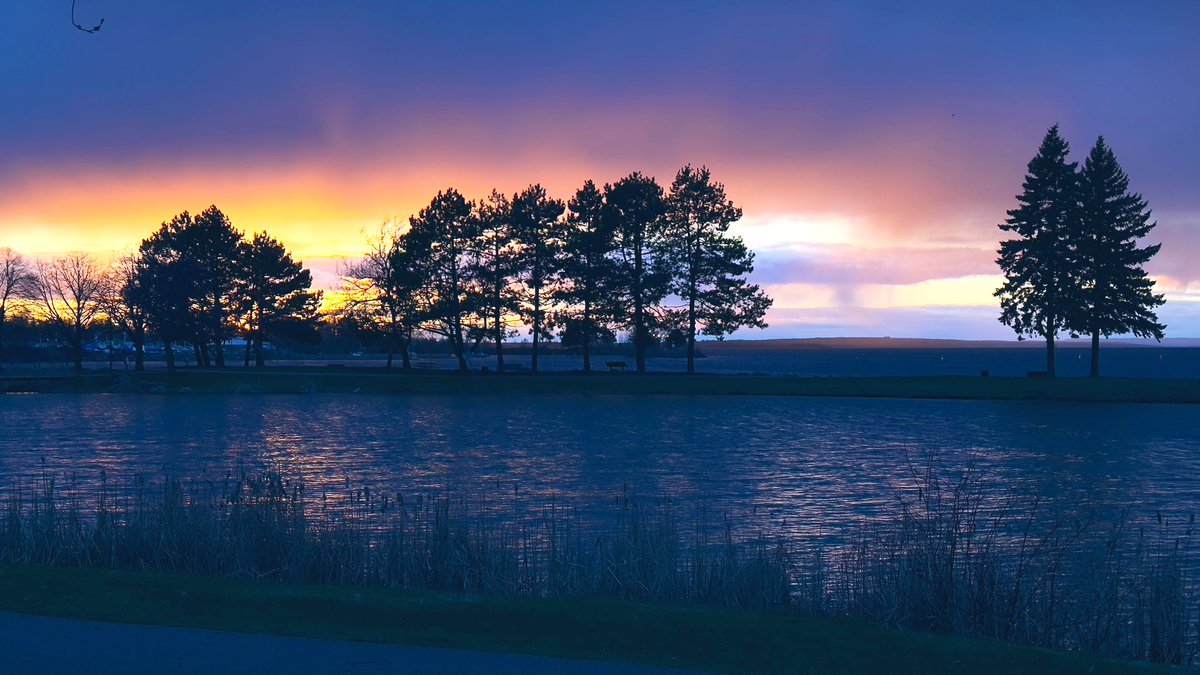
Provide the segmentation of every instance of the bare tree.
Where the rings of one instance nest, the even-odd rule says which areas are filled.
[[[101,299],[102,310],[114,327],[122,331],[134,346],[136,372],[144,370],[146,337],[148,325],[148,306],[146,260],[136,251],[123,254],[116,258],[105,276],[103,293]]]
[[[413,249],[408,224],[397,220],[387,220],[380,227],[378,233],[367,236],[368,249],[361,259],[346,263],[340,273],[343,281],[342,292],[345,302],[340,312],[342,320],[351,320],[362,329],[382,335],[387,355],[387,367],[392,368],[395,354],[400,353],[404,370],[411,368],[410,350],[414,331],[418,322],[417,292],[422,284],[421,253]]]
[[[20,254],[7,247],[2,247],[0,251],[0,368],[2,368],[4,360],[3,331],[10,307],[12,302],[27,297],[30,293],[34,278],[33,271],[28,261]]]
[[[86,331],[102,313],[102,302],[105,280],[104,273],[89,254],[76,252],[67,254],[48,263],[39,263],[33,295],[35,306],[43,319],[63,332],[73,352],[76,370],[82,370],[83,341]]]

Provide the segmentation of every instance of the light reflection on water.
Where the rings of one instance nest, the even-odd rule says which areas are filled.
[[[1200,443],[1193,406],[1107,405],[1034,402],[870,400],[769,397],[550,396],[337,396],[156,397],[44,395],[0,398],[0,477],[5,485],[43,472],[74,477],[85,493],[98,482],[101,468],[113,475],[169,476],[220,482],[229,472],[271,470],[304,478],[310,498],[344,496],[349,486],[389,495],[451,494],[488,506],[518,499],[563,499],[596,518],[622,493],[649,501],[666,494],[678,504],[761,527],[809,535],[834,533],[881,516],[913,483],[908,461],[919,463],[932,451],[950,473],[974,461],[996,491],[1046,495],[1081,511],[1085,502],[1110,510],[1136,504],[1140,513],[1191,514],[1200,503]]]

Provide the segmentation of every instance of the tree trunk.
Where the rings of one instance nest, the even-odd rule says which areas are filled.
[[[534,288],[534,314],[533,337],[533,344],[531,362],[531,373],[537,374],[538,370],[538,361],[541,325],[540,294],[540,285]]]
[[[164,353],[166,360],[167,369],[169,374],[174,374],[176,369],[175,357],[171,341],[164,340]]]
[[[592,331],[590,315],[590,303],[586,298],[584,302],[583,321],[582,350],[583,356],[583,373],[591,373],[590,351],[591,335]]]
[[[464,340],[462,330],[461,320],[456,320],[452,338],[452,343],[458,362],[460,372],[469,372],[469,367],[465,357]]]
[[[258,368],[265,368],[265,361],[263,345],[264,343],[264,337],[261,332],[260,332],[255,335],[254,343],[255,351],[255,366]]]
[[[687,374],[695,374],[695,369],[694,361],[695,357],[696,317],[695,300],[696,293],[695,284],[692,280],[689,295],[689,308],[688,312],[689,320],[688,342],[687,349]]]
[[[1047,350],[1047,362],[1046,371],[1048,377],[1055,377],[1055,336],[1051,334],[1046,336]]]
[[[83,341],[83,328],[81,324],[76,324],[72,327],[71,338],[72,348],[74,353],[75,371],[83,371],[82,359],[83,351],[82,339]]]
[[[250,336],[246,336],[246,343],[244,351],[243,367],[248,368],[250,364],[251,344],[252,342]]]
[[[494,289],[493,299],[494,307],[493,327],[495,348],[497,363],[497,373],[504,373],[504,359],[502,349],[502,344],[504,337],[504,326],[502,322],[502,309],[501,302],[502,290],[498,282]]]
[[[636,246],[635,253],[634,282],[634,340],[636,372],[643,375],[646,371],[646,343],[648,335],[646,329],[642,294],[643,270],[643,262],[640,241]]]
[[[1097,330],[1092,333],[1091,340],[1091,362],[1090,377],[1097,378],[1100,376],[1099,366],[1100,358],[1100,332]]]
[[[145,360],[144,356],[145,346],[145,330],[144,326],[138,326],[133,332],[133,337],[135,352],[135,372],[143,372],[145,369]]]
[[[402,365],[403,370],[410,370],[412,366],[410,353],[412,340],[411,333],[406,331],[402,335],[400,342]]]

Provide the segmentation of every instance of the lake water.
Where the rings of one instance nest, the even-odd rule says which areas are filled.
[[[563,497],[585,514],[600,514],[622,493],[650,500],[666,495],[681,505],[734,516],[737,522],[810,536],[835,534],[849,525],[874,519],[895,504],[895,492],[913,483],[908,463],[934,455],[948,473],[974,463],[994,490],[1045,495],[1078,511],[1096,507],[1108,512],[1131,504],[1141,517],[1188,515],[1200,507],[1200,433],[1196,406],[1114,405],[1033,402],[888,400],[769,397],[571,396],[556,397],[316,395],[302,396],[228,396],[0,395],[0,494],[44,472],[88,493],[104,468],[111,476],[175,477],[219,481],[230,471],[270,469],[304,477],[311,499],[342,500],[349,489],[368,487],[377,494],[454,494],[486,505]]]

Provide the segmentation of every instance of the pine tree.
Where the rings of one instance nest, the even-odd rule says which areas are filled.
[[[655,320],[654,312],[668,293],[670,277],[665,258],[665,204],[662,187],[652,178],[635,172],[613,184],[605,186],[605,204],[604,217],[615,233],[615,274],[612,289],[614,299],[623,304],[621,321],[630,332],[634,344],[637,373],[646,373],[646,352],[654,340]]]
[[[1129,179],[1118,163],[1113,152],[1100,136],[1086,159],[1080,175],[1081,188],[1082,232],[1078,239],[1078,252],[1082,298],[1081,311],[1072,323],[1073,330],[1091,337],[1091,377],[1099,377],[1100,337],[1127,333],[1161,340],[1165,326],[1158,322],[1154,309],[1164,303],[1164,296],[1153,292],[1154,284],[1142,266],[1159,251],[1161,244],[1139,248],[1137,242],[1154,228],[1147,202],[1138,194],[1129,192]]]
[[[483,320],[479,340],[490,338],[494,344],[497,361],[497,372],[504,372],[503,343],[506,337],[517,334],[509,324],[518,303],[513,289],[514,269],[514,254],[512,224],[512,204],[506,195],[494,190],[488,198],[480,201],[475,210],[475,217],[479,224],[479,233],[474,245],[474,275],[481,287],[481,312]]]
[[[708,168],[693,169],[689,164],[678,172],[667,199],[668,247],[667,256],[673,275],[671,291],[686,303],[686,317],[687,373],[695,373],[695,344],[697,332],[720,338],[742,326],[766,327],[763,318],[772,301],[757,285],[749,284],[743,277],[753,270],[753,254],[740,238],[728,235],[728,227],[742,216],[742,211],[727,199],[723,184],[712,182]]]
[[[265,366],[264,343],[267,335],[279,335],[302,341],[316,340],[317,311],[321,293],[310,291],[312,282],[311,273],[295,260],[281,243],[264,232],[259,232],[250,241],[244,241],[239,245],[237,285],[244,334],[246,338],[245,365],[249,365],[250,354],[252,350],[257,368]]]
[[[531,372],[538,373],[538,358],[541,339],[550,337],[546,307],[552,303],[553,297],[549,292],[558,277],[558,252],[562,247],[562,224],[560,220],[565,208],[562,201],[549,198],[541,185],[532,185],[512,198],[512,232],[514,247],[513,257],[515,277],[518,282],[519,303],[518,308],[522,317],[531,328],[532,342]]]
[[[1068,327],[1079,303],[1077,262],[1072,241],[1080,229],[1080,188],[1075,163],[1066,162],[1070,146],[1059,134],[1058,124],[1048,130],[1036,156],[1029,162],[1018,207],[1008,212],[1008,218],[999,226],[1002,231],[1014,233],[1017,238],[1000,242],[997,263],[1006,277],[1005,283],[994,293],[1000,300],[1001,310],[1000,321],[1013,328],[1019,339],[1035,336],[1045,338],[1047,348],[1047,376],[1055,375],[1055,337]]]
[[[478,308],[479,290],[472,273],[471,254],[479,233],[479,221],[473,215],[473,205],[453,187],[435,196],[430,204],[410,219],[409,237],[415,251],[420,251],[425,258],[427,273],[422,312],[424,330],[445,336],[449,341],[462,373],[470,370],[466,360],[464,331],[470,328],[470,323]]]
[[[615,340],[615,336],[611,328],[616,312],[609,289],[614,286],[615,267],[612,259],[615,249],[615,233],[609,221],[603,218],[604,197],[593,181],[587,180],[568,203],[569,214],[562,232],[563,244],[560,254],[561,283],[556,290],[557,299],[565,305],[555,321],[561,328],[560,339],[564,345],[578,345],[582,351],[584,372],[591,372],[591,348],[595,343]]]
[[[141,297],[139,301],[144,304],[148,325],[163,342],[168,372],[175,370],[175,356],[173,345],[195,340],[200,331],[192,311],[192,295],[200,272],[181,243],[183,232],[193,225],[193,216],[185,211],[164,222],[157,231],[140,243],[138,254],[143,267],[138,271]]]

